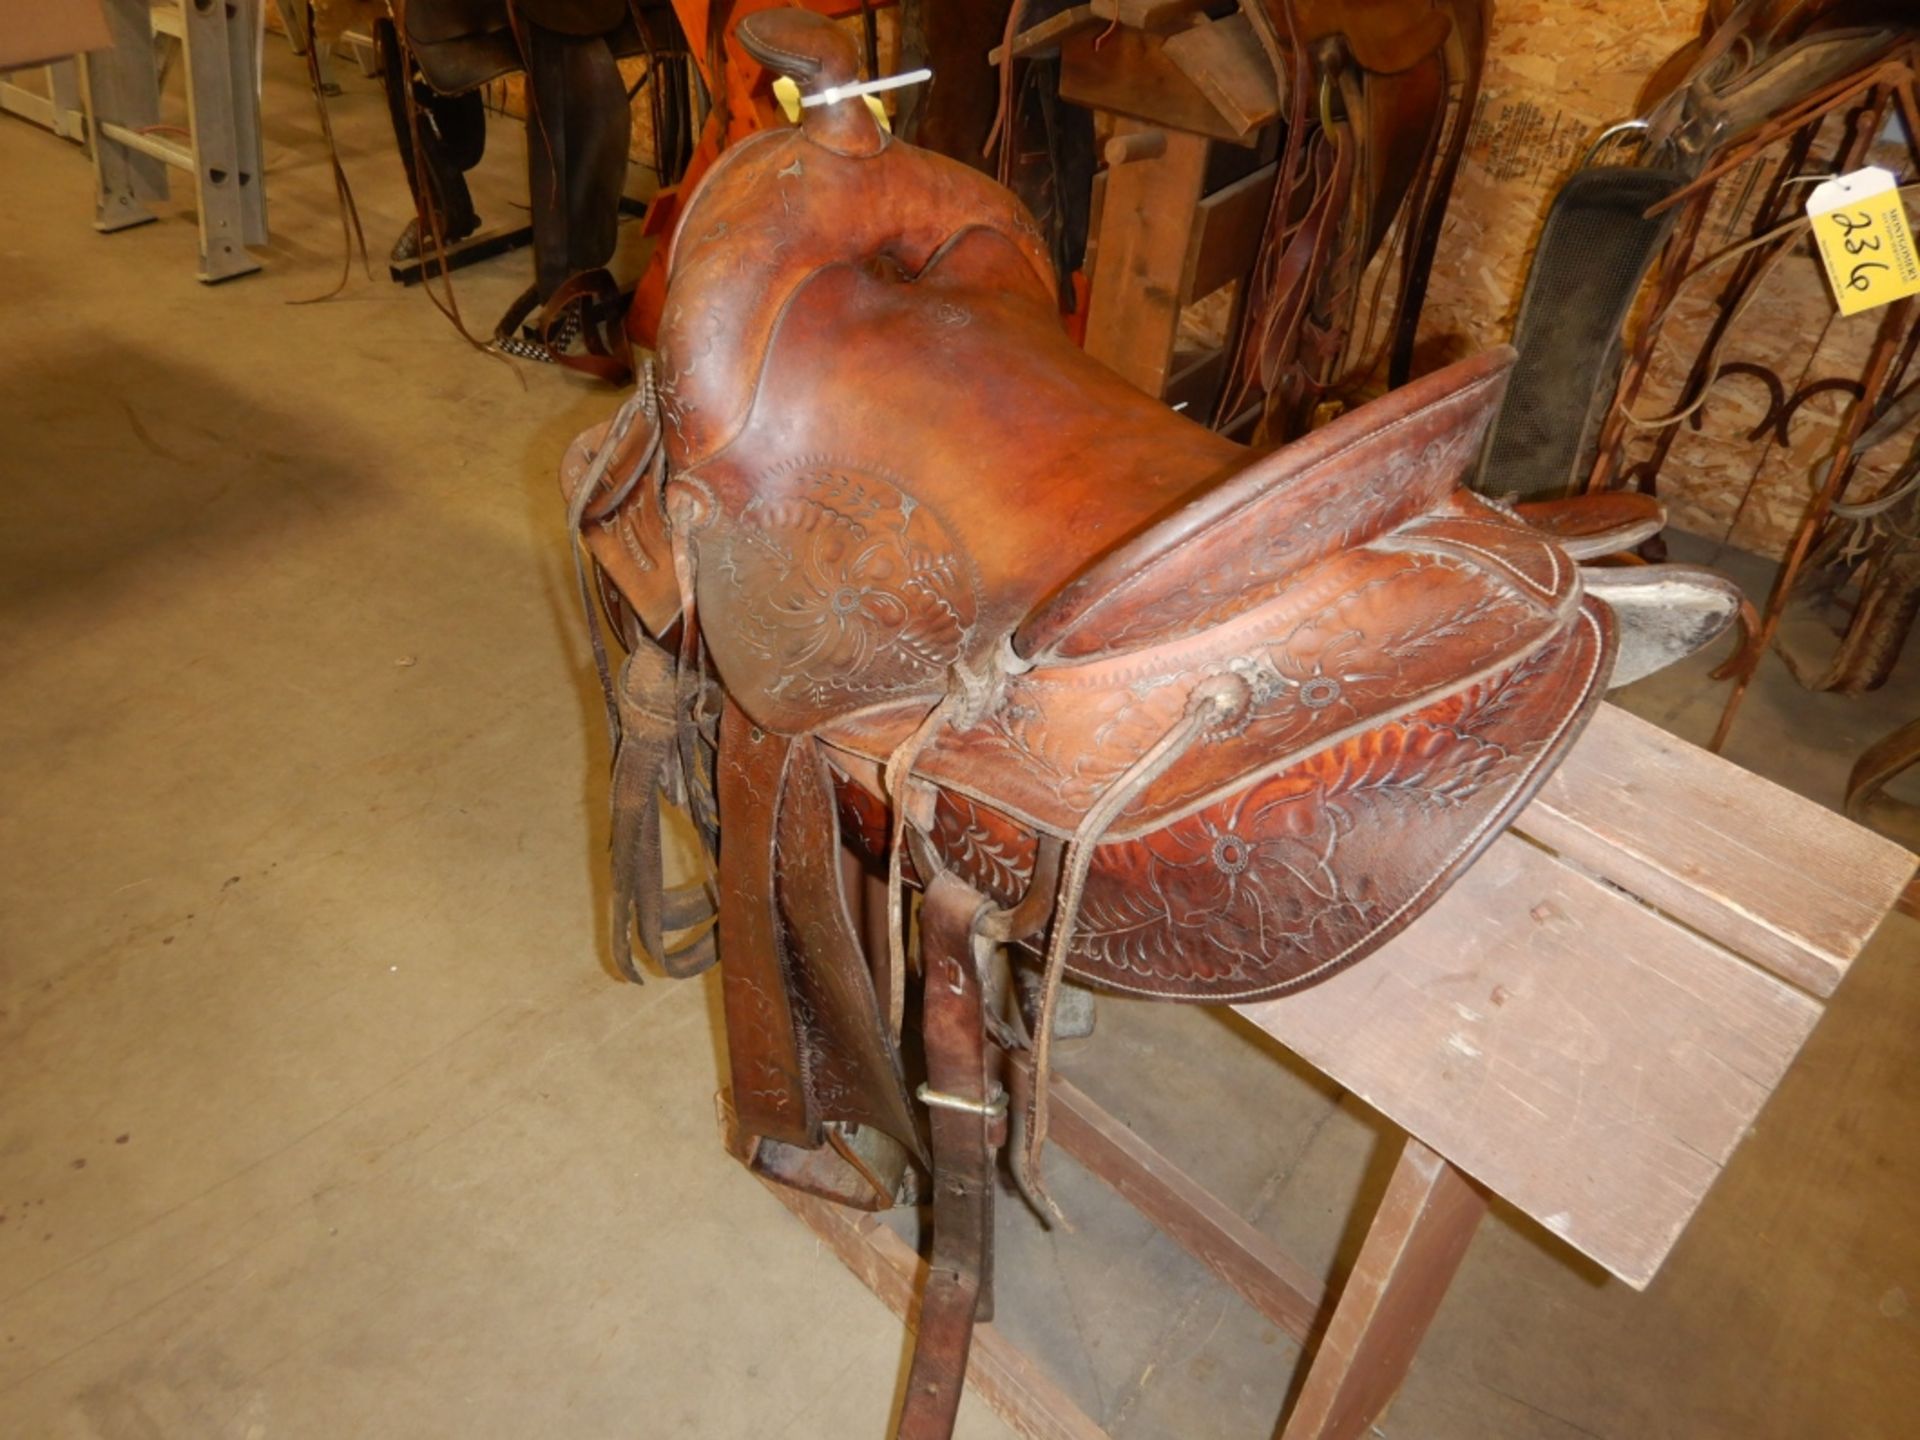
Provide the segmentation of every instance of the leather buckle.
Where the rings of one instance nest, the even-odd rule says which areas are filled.
[[[916,1098],[929,1107],[947,1109],[981,1116],[993,1120],[1001,1119],[1007,1114],[1008,1096],[1003,1086],[995,1085],[991,1095],[985,1102],[934,1089],[925,1082],[916,1088]]]

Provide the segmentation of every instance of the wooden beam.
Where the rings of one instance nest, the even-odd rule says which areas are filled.
[[[1197,135],[1169,130],[1163,156],[1134,161],[1107,171],[1087,324],[1086,351],[1156,399],[1164,393],[1183,298],[1180,287],[1206,168],[1207,142]],[[1121,120],[1116,133],[1123,135],[1145,127]]]
[[[1266,231],[1278,172],[1278,165],[1267,165],[1203,198],[1197,208],[1196,220],[1182,274],[1181,294],[1189,300],[1202,298],[1233,280],[1247,276]]]
[[[1190,418],[1205,424],[1218,400],[1228,372],[1230,354],[1222,347],[1195,352],[1176,350],[1163,398],[1170,407],[1181,410]]]
[[[1905,849],[1841,816],[1608,705],[1516,823],[1522,831],[1814,995],[1828,996],[1913,874],[1914,859]]]
[[[1278,119],[1282,108],[1281,90],[1270,59],[1255,35],[1250,18],[1242,11],[1225,19],[1197,25],[1167,37],[1163,47],[1167,59],[1181,71],[1241,136]]]
[[[1110,1440],[1107,1434],[1030,1358],[989,1323],[976,1325],[970,1352],[966,1383],[1024,1440]],[[801,1193],[775,1181],[761,1182],[854,1272],[910,1328],[917,1325],[919,1298],[924,1288],[926,1262],[879,1219]]]
[[[1055,50],[1066,39],[1096,27],[1103,27],[1109,22],[1096,14],[1094,5],[1082,3],[1071,6],[1017,33],[1011,43],[1012,55],[1017,58]],[[988,62],[996,67],[1003,63],[1008,50],[1007,44],[1003,43],[989,51]]]
[[[917,1329],[920,1299],[925,1290],[928,1263],[876,1216],[822,1200],[751,1171],[749,1149],[726,1091],[715,1094],[715,1110],[724,1148],[817,1236],[911,1330]],[[1025,1440],[1111,1440],[1030,1358],[989,1323],[975,1325],[965,1385],[981,1396]]]
[[[1398,1389],[1486,1210],[1487,1198],[1446,1161],[1418,1141],[1409,1137],[1282,1433],[1282,1440],[1360,1440],[1384,1411]]]

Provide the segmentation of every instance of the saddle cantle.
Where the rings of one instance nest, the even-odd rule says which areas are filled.
[[[983,1289],[995,1155],[1008,1121],[987,1043],[1025,1044],[1019,1013],[999,1013],[987,963],[995,944],[1045,952],[1046,980],[1032,1030],[1036,1082],[1015,1171],[1038,1196],[1053,999],[1063,978],[1164,999],[1221,1002],[1284,994],[1353,964],[1417,917],[1525,803],[1599,702],[1615,656],[1615,622],[1572,560],[1659,523],[1652,506],[1627,498],[1539,512],[1540,525],[1458,489],[1498,402],[1511,354],[1497,351],[1421,379],[1278,451],[1250,453],[1133,390],[1065,339],[1043,239],[1012,195],[968,167],[891,139],[858,103],[810,107],[799,128],[757,135],[727,153],[689,201],[673,244],[657,381],[569,452],[562,480],[628,657],[608,691],[615,736],[616,952],[626,955],[630,929],[677,974],[713,958],[711,934],[667,949],[664,934],[699,924],[686,892],[660,895],[656,798],[663,783],[718,845],[718,938],[734,1110],[760,1172],[851,1205],[887,1207],[909,1154],[936,1171],[933,1270],[900,1435],[947,1434]],[[918,885],[922,1023],[905,1026],[904,917],[893,915],[891,956],[865,953],[841,885],[843,846],[889,870],[896,913],[903,884]],[[767,11],[741,21],[742,43],[814,94],[857,77],[857,53],[837,28],[804,12]],[[909,1038],[923,1054],[926,1130],[908,1093]]]

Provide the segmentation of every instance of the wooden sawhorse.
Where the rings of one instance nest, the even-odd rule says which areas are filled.
[[[1520,819],[1428,914],[1373,957],[1302,995],[1237,1008],[1242,1016],[1406,1131],[1405,1146],[1352,1270],[1330,1303],[1318,1279],[1068,1083],[1055,1079],[1053,1138],[1286,1332],[1316,1346],[1281,1435],[1284,1440],[1349,1440],[1364,1435],[1390,1403],[1494,1193],[1637,1290],[1648,1284],[1809,1034],[1848,967],[1914,873],[1913,855],[1833,813],[1608,705]],[[1028,1356],[986,1324],[974,1344],[967,1382],[1020,1434],[1039,1440],[1104,1440],[1104,1434]],[[925,1263],[885,1224],[770,1183],[769,1188],[910,1324]]]

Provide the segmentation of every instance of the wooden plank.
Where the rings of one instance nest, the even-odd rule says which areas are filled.
[[[1089,233],[1082,268],[1085,275],[1090,277],[1096,271],[1098,238],[1103,221],[1107,173],[1103,169],[1095,172],[1092,181],[1089,209]]]
[[[1244,12],[1237,12],[1225,19],[1195,26],[1168,37],[1163,48],[1167,59],[1191,80],[1241,136],[1279,119],[1283,102],[1273,66],[1254,33],[1251,20]]]
[[[1105,22],[1140,30],[1162,30],[1185,25],[1194,14],[1206,7],[1212,0],[1092,0],[1094,12]]]
[[[1102,202],[1100,230],[1087,317],[1086,350],[1134,385],[1157,398],[1164,392],[1182,301],[1179,286],[1205,169],[1208,142],[1190,133],[1168,131],[1164,156],[1131,162],[1107,172]],[[1125,120],[1117,122],[1119,134],[1141,127]]]
[[[1358,1440],[1368,1433],[1397,1391],[1486,1210],[1486,1197],[1426,1146],[1408,1139],[1282,1434],[1282,1440]]]
[[[1321,985],[1279,1000],[1234,1007],[1247,1019],[1636,1289],[1648,1284],[1819,1017],[1818,1002],[1516,835],[1505,835],[1422,917],[1375,955]]]
[[[1249,405],[1217,427],[1217,433],[1246,445],[1252,445],[1257,425],[1264,413],[1264,401]]]
[[[1067,38],[1098,26],[1103,27],[1109,22],[1096,14],[1092,4],[1075,4],[1017,33],[1010,44],[1015,59],[1054,49]],[[1003,63],[1009,46],[1003,43],[989,51],[988,62],[996,67]]]
[[[1242,144],[1251,142],[1186,75],[1166,57],[1162,38],[1136,30],[1123,28],[1076,35],[1061,44],[1061,98],[1093,109],[1104,110],[1166,128]]]
[[[1057,1072],[1050,1083],[1051,1140],[1114,1190],[1287,1334],[1304,1341],[1314,1328],[1326,1295],[1319,1279]],[[1026,1057],[1014,1057],[1025,1083],[1031,1083]]]
[[[1110,1440],[1106,1433],[1090,1418],[1035,1363],[989,1323],[975,1326],[966,1382],[1023,1440]],[[927,1265],[898,1235],[876,1219],[800,1193],[780,1183],[762,1180],[768,1189],[827,1245],[910,1328],[915,1325]]]
[[[1914,858],[1905,849],[1843,817],[1612,706],[1603,706],[1585,735],[1517,822],[1517,828],[1816,996],[1829,995],[1913,874]]]
[[[1181,294],[1190,299],[1202,298],[1231,281],[1247,275],[1266,230],[1278,173],[1277,165],[1267,165],[1201,199],[1183,270]]]

